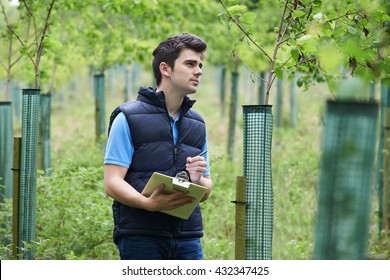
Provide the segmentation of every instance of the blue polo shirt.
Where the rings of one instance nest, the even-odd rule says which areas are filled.
[[[126,119],[125,115],[121,111],[117,116],[113,122],[110,133],[107,143],[105,155],[104,164],[111,164],[121,166],[127,168],[131,165],[134,152],[134,145],[132,140],[129,126]],[[174,144],[176,144],[178,137],[178,129],[177,122],[180,116],[179,113],[175,120],[171,115],[169,117],[171,124]],[[208,158],[208,153],[202,156],[204,157],[207,164],[207,166],[203,176],[207,176],[210,175],[210,170]],[[208,143],[207,142],[207,136],[204,144],[202,150],[203,151],[207,150]]]

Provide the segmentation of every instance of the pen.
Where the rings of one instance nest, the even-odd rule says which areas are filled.
[[[198,156],[201,156],[205,154],[206,152],[207,154],[207,150],[204,151],[194,157]],[[188,164],[188,161],[187,162]]]
[[[206,152],[207,154],[207,150],[204,151],[197,155],[197,156],[201,156],[205,154]]]

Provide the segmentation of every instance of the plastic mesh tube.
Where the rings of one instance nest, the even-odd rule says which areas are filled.
[[[5,188],[0,188],[0,201],[3,201],[3,196],[7,198],[11,198],[12,194],[13,174],[12,175],[13,157],[12,153],[13,149],[13,138],[12,103],[10,102],[0,102],[0,167],[0,185],[5,186]]]
[[[30,243],[35,240],[36,216],[36,196],[37,174],[38,144],[39,115],[40,107],[40,91],[35,89],[23,89],[22,102],[22,131],[21,152],[20,175],[19,225],[19,237],[18,244],[19,248],[25,248],[23,241]],[[27,250],[22,258],[27,259],[33,259],[33,253],[31,250]]]
[[[246,259],[253,260],[267,260],[272,259],[273,214],[274,208],[272,183],[271,160],[272,133],[273,127],[272,107],[268,105],[259,105],[255,106],[243,106],[244,115],[243,119],[244,125],[244,167],[243,169],[247,184],[246,189],[246,201],[247,205],[246,214]]]
[[[43,94],[40,101],[41,103],[41,122],[40,129],[42,148],[42,168],[46,175],[50,175],[51,161],[51,143],[50,139],[51,107],[51,94]]]
[[[370,199],[374,168],[377,133],[378,105],[373,103],[369,104],[365,103],[341,102],[328,101],[325,117],[325,125],[323,135],[323,143],[320,176],[315,250],[314,251],[314,259],[364,259],[367,244],[370,209]]]

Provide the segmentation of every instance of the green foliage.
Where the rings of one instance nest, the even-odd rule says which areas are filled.
[[[15,30],[10,25],[8,21],[6,20],[7,27],[11,34],[19,43],[21,48],[20,53],[30,61],[34,67],[34,89],[40,89],[39,83],[40,71],[40,61],[46,50],[46,37],[51,20],[52,13],[57,0],[39,1],[30,0],[32,1],[20,1],[18,8],[20,15],[21,22],[19,30]],[[27,37],[26,38],[22,38],[22,34]],[[4,11],[5,20],[7,18]],[[57,3],[61,1],[57,1]]]
[[[275,205],[274,212],[275,217],[274,224],[273,258],[278,259],[311,259],[311,255],[314,244],[313,228],[315,220],[317,197],[317,179],[319,170],[318,159],[319,150],[317,146],[313,146],[311,143],[318,143],[318,135],[311,133],[302,127],[295,130],[275,131],[273,145],[273,181]]]
[[[40,87],[45,93],[53,89],[58,90],[75,75],[79,74],[81,69],[87,67],[97,73],[101,73],[113,66],[119,64],[130,64],[134,62],[142,62],[151,55],[152,49],[159,41],[169,35],[182,32],[192,32],[200,35],[209,41],[215,60],[222,64],[222,59],[228,56],[221,54],[219,46],[210,42],[215,41],[224,42],[224,38],[220,38],[222,27],[216,20],[216,16],[219,12],[217,3],[213,1],[199,0],[183,1],[179,0],[169,1],[151,1],[147,0],[133,1],[118,0],[112,1],[101,0],[97,1],[55,0],[44,43],[40,53],[39,48],[40,33],[45,25],[48,8],[52,1],[20,1],[19,7],[8,7],[6,0],[1,0],[6,12],[0,14],[0,34],[5,40],[0,41],[0,77],[7,77],[7,80],[18,79],[32,87],[35,78],[40,78]],[[2,27],[7,25],[6,18],[9,24],[18,36],[18,40],[10,31]],[[39,68],[38,58],[34,55],[41,55],[42,60]],[[10,93],[6,93],[6,97],[10,100]],[[9,58],[12,64],[6,65]]]
[[[20,36],[18,41],[7,28],[1,28],[0,60],[5,67],[7,79],[18,78],[31,85],[36,77],[40,77],[44,92],[60,86],[78,72],[81,66],[88,66],[100,74],[110,67],[117,64],[129,64],[135,61],[143,62],[149,56],[154,45],[167,35],[185,31],[199,34],[209,42],[209,63],[231,67],[236,67],[236,62],[241,61],[253,69],[255,73],[269,71],[281,78],[283,72],[292,77],[299,73],[298,85],[307,87],[313,83],[331,80],[349,73],[363,77],[367,80],[378,80],[390,71],[388,44],[390,25],[389,6],[383,1],[372,1],[366,0],[355,3],[348,1],[341,5],[337,0],[327,1],[314,0],[302,1],[287,1],[286,13],[281,26],[279,25],[285,1],[257,1],[219,0],[226,6],[229,17],[218,1],[197,0],[185,1],[126,1],[122,0],[108,1],[102,0],[96,1],[56,0],[41,53],[39,49],[40,31],[44,29],[48,8],[52,1],[21,1],[18,7],[8,7],[6,1],[2,0],[9,25]],[[31,60],[36,67],[39,63],[34,54],[42,55],[43,60],[40,67],[32,68]],[[6,27],[5,16],[1,16],[0,26]],[[281,41],[275,42],[277,35],[281,34]],[[11,65],[6,64],[7,59],[11,58]],[[9,49],[13,37],[13,49]],[[275,49],[277,56],[272,58]],[[24,42],[21,46],[17,41]]]
[[[213,154],[218,156],[213,157],[210,159],[211,163],[213,186],[214,186],[211,197],[205,202],[201,204],[203,216],[203,222],[205,234],[204,238],[202,238],[202,242],[204,249],[205,258],[214,260],[221,259],[234,259],[235,217],[235,205],[230,201],[235,200],[236,184],[236,176],[240,173],[237,166],[232,162],[229,161],[224,155],[219,153],[217,148],[213,148]]]
[[[11,231],[12,225],[12,200],[10,199],[4,198],[3,202],[1,203],[0,204],[0,243],[0,259],[12,259],[12,229]]]
[[[299,73],[298,86],[303,86],[307,89],[312,84],[329,80],[339,79],[345,76],[353,75],[361,77],[367,81],[376,81],[387,76],[390,71],[389,40],[389,7],[382,1],[360,1],[356,3],[347,2],[340,5],[338,1],[270,1],[264,1],[254,4],[250,1],[232,1],[219,1],[225,8],[226,21],[230,30],[232,24],[237,25],[241,31],[241,46],[235,46],[235,54],[246,64],[256,72],[264,71],[264,62],[271,77],[268,81],[268,90],[275,74],[279,79],[285,71],[290,78]],[[253,13],[257,15],[255,21]]]
[[[375,238],[370,240],[370,250],[368,253],[368,258],[371,259],[384,259],[389,260],[390,258],[390,241],[389,234],[384,231],[383,231]]]
[[[71,160],[67,160],[54,169],[50,177],[40,177],[38,181],[37,204],[37,233],[38,241],[36,245],[36,259],[117,259],[116,250],[112,240],[111,200],[106,196],[102,182],[103,167],[83,167]]]
[[[103,184],[103,168],[101,164],[97,167],[84,167],[71,160],[65,160],[54,169],[50,177],[40,176],[38,180],[36,217],[37,217],[36,241],[28,245],[25,250],[34,250],[35,259],[53,259],[57,260],[74,259],[118,259],[117,249],[112,240],[112,232],[113,226],[111,206],[112,200],[105,195]],[[13,259],[12,250],[12,200],[5,200],[0,206],[0,233],[1,238],[0,259]]]
[[[81,164],[71,160],[66,160],[58,165],[52,172],[50,177],[40,176],[38,180],[37,199],[37,228],[36,233],[37,239],[33,244],[28,246],[26,250],[35,250],[35,259],[53,259],[57,260],[74,259],[118,259],[117,250],[112,240],[112,232],[113,226],[111,206],[112,200],[105,195],[103,184],[103,167],[100,163],[96,168],[92,165],[85,167]],[[0,231],[1,235],[0,259],[13,259],[12,252],[12,238],[11,234],[12,218],[12,205],[11,200],[7,200],[1,205],[0,214]]]

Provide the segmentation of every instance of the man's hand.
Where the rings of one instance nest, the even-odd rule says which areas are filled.
[[[160,185],[149,197],[144,196],[136,190],[124,180],[125,176],[127,173],[127,168],[122,167],[115,165],[105,165],[105,174],[104,179],[105,189],[107,194],[121,203],[129,206],[152,211],[169,210],[192,202],[194,198],[189,196],[185,193],[179,191],[174,193],[170,194],[164,192],[164,185]]]
[[[191,182],[195,183],[196,184],[200,184],[200,181],[202,177],[202,175],[206,169],[207,165],[207,163],[204,158],[205,157],[200,156],[196,156],[194,157],[188,157],[187,160],[186,169],[189,173],[190,174]]]
[[[147,202],[144,208],[149,211],[154,211],[169,210],[188,204],[193,203],[194,197],[189,196],[188,197],[186,193],[178,191],[173,193],[164,193],[164,187],[166,187],[162,184],[155,189],[151,195],[147,198]]]

